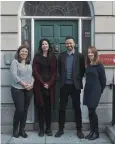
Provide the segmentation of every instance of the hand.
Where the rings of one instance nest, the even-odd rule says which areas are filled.
[[[28,84],[24,83],[26,82],[20,81],[21,86],[25,88],[26,88]]]
[[[44,86],[47,90],[49,87],[50,86],[46,83],[45,82]]]
[[[33,84],[28,84],[25,89],[27,90],[31,90],[33,88]]]

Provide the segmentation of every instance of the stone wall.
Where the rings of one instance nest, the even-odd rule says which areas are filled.
[[[8,57],[9,52],[11,54],[12,52],[12,59],[19,45],[19,18],[18,13],[19,13],[22,2],[20,1],[2,1],[1,4],[1,61],[2,59],[1,66],[1,114],[1,118],[2,132],[4,132],[4,128],[10,125],[12,125],[12,121],[13,117],[14,107],[10,92],[10,88],[11,80],[10,73],[9,69],[10,65],[6,65],[5,62],[4,56]],[[97,1],[98,2],[93,2],[95,15],[95,45],[100,51],[102,50],[106,51],[111,50],[115,50],[115,2],[109,1],[105,2],[101,2]],[[97,112],[99,116],[99,122],[102,124],[108,124],[112,119],[112,90],[110,90],[107,86],[101,98],[98,108],[97,107]],[[114,70],[110,68],[106,68],[107,84],[113,83],[112,82],[112,81]],[[31,104],[28,116],[28,122],[32,123],[33,112],[32,108],[33,104]],[[86,116],[87,111],[84,111],[83,115],[85,114]]]

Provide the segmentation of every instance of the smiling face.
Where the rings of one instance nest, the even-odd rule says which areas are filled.
[[[19,53],[20,59],[22,60],[26,60],[26,59],[28,55],[28,50],[26,48],[22,48]]]
[[[88,56],[90,60],[90,61],[94,61],[95,57],[95,56],[91,49],[88,49]]]
[[[47,41],[43,41],[42,44],[42,50],[44,51],[48,51],[49,49],[49,45]]]
[[[74,49],[75,45],[75,43],[73,39],[68,39],[65,41],[65,45],[68,51],[72,51]]]

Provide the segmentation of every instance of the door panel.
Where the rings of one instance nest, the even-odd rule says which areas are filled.
[[[35,21],[35,51],[36,53],[39,46],[39,40],[43,38],[46,38],[50,40],[51,44],[54,44],[56,48],[59,48],[59,52],[61,52],[66,51],[65,44],[65,40],[66,36],[71,36],[76,40],[74,41],[78,42],[78,21],[70,21],[66,20],[64,21],[54,20],[50,21],[44,20],[46,21],[42,20],[44,21]],[[60,82],[58,77],[58,75],[56,79],[55,92],[55,103],[52,108],[52,121],[58,121],[58,116],[59,104],[60,86]],[[66,111],[66,121],[74,121],[74,112],[72,108],[72,102],[70,96],[68,99],[68,103]],[[58,56],[58,54],[60,53],[56,53],[57,58]]]

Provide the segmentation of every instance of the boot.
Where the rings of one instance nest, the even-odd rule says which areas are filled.
[[[13,137],[18,138],[19,136],[19,134],[18,127],[15,128],[14,126],[13,131]]]
[[[23,138],[27,138],[28,136],[25,132],[24,128],[20,128],[19,133],[19,135],[23,137]]]
[[[99,132],[98,131],[94,131],[90,137],[89,136],[88,140],[94,140],[98,138],[99,138]]]
[[[46,128],[45,132],[47,136],[52,136],[53,134],[51,128]]]
[[[84,133],[83,135],[82,130],[77,130],[77,135],[79,139],[83,139],[84,137]]]
[[[61,137],[64,133],[65,132],[61,129],[59,129],[57,133],[56,132],[55,137]]]
[[[89,139],[93,134],[93,131],[91,131],[85,138],[85,139]]]
[[[42,129],[41,128],[38,135],[41,137],[45,136],[44,135],[44,130]]]

